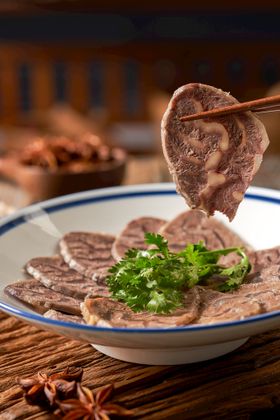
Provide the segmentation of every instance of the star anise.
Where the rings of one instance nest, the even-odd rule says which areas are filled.
[[[61,416],[65,420],[109,420],[111,416],[128,416],[133,414],[133,412],[122,407],[114,403],[108,401],[112,393],[114,387],[111,384],[104,387],[95,393],[89,389],[78,384],[77,387],[77,391],[78,399],[70,399],[58,402],[59,407],[55,412],[55,414]]]
[[[71,368],[67,367],[64,371],[50,375],[40,371],[35,377],[27,378],[18,378],[17,381],[22,388],[23,389],[25,398],[28,403],[33,405],[54,406],[57,400],[74,397],[76,396],[77,386],[77,382],[81,382],[83,371],[81,368]]]

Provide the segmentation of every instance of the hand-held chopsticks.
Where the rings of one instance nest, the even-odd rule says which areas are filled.
[[[220,116],[242,112],[250,111],[255,112],[267,112],[280,111],[280,95],[276,95],[274,96],[268,97],[236,104],[219,108],[217,108],[207,111],[181,117],[179,119],[183,122],[213,117]]]

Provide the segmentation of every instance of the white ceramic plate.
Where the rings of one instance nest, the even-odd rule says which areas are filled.
[[[185,201],[175,192],[174,184],[151,184],[135,186],[118,187],[75,194],[51,200],[23,209],[1,221],[0,226],[0,309],[38,326],[75,339],[85,340],[102,352],[113,357],[126,361],[150,364],[178,364],[210,359],[232,351],[246,341],[248,337],[280,326],[280,311],[259,315],[239,321],[207,325],[190,326],[166,329],[137,329],[105,328],[83,325],[78,325],[44,318],[4,293],[4,287],[8,284],[23,278],[22,268],[29,259],[38,256],[49,256],[55,253],[58,240],[64,233],[77,230],[98,231],[117,234],[127,222],[136,217],[147,215],[170,219],[186,209]],[[257,249],[280,245],[280,192],[266,189],[250,188],[240,207],[231,227]],[[228,224],[227,219],[221,215],[216,217]]]

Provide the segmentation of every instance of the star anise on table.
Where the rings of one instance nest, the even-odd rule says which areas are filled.
[[[83,371],[81,368],[74,368],[68,367],[63,371],[49,375],[43,372],[38,372],[37,376],[29,378],[18,378],[17,381],[23,390],[24,392],[24,396],[27,402],[32,405],[53,406],[57,403],[57,400],[74,397],[77,391],[77,382],[81,382]]]
[[[122,407],[114,403],[108,401],[111,396],[114,387],[111,383],[95,393],[89,389],[78,384],[77,387],[77,393],[78,399],[70,399],[58,402],[59,407],[55,412],[55,414],[61,416],[63,420],[109,420],[113,416],[123,417],[124,416],[129,416],[133,414],[133,412]]]

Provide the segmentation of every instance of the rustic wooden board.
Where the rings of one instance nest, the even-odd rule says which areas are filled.
[[[129,364],[112,359],[94,350],[90,345],[71,340],[36,328],[0,312],[0,420],[27,419],[52,419],[51,415],[37,407],[28,406],[22,397],[21,392],[15,381],[17,376],[29,376],[40,370],[61,370],[67,366],[81,366],[84,370],[84,384],[92,389],[114,382],[116,387],[115,400],[136,411],[134,418],[152,419],[220,419],[279,418],[279,412],[276,405],[280,405],[280,330],[260,335],[251,339],[241,348],[229,355],[211,361],[189,365],[171,367],[167,366],[160,367]]]

